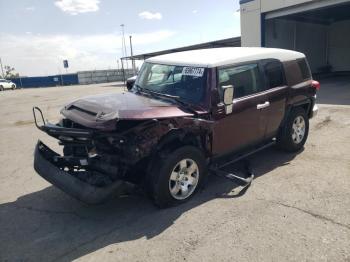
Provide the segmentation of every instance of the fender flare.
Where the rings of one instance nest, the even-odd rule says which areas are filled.
[[[309,117],[310,111],[311,111],[313,102],[311,98],[307,98],[305,99],[292,104],[287,105],[287,106],[284,117],[281,123],[280,127],[282,127],[287,119],[290,113],[294,108],[302,106],[307,106],[306,113]]]

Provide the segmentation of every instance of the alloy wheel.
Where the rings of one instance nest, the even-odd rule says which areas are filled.
[[[295,144],[299,144],[303,139],[305,135],[306,127],[304,118],[302,116],[298,116],[294,119],[292,127],[292,139]]]
[[[178,200],[183,200],[187,198],[192,195],[196,188],[198,184],[199,180],[199,169],[197,164],[194,160],[190,159],[183,159],[176,164],[171,173],[169,181],[169,187],[170,193],[172,197]]]

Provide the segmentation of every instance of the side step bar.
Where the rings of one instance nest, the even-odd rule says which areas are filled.
[[[272,141],[266,144],[247,153],[240,155],[239,155],[228,161],[219,165],[211,167],[210,170],[211,171],[215,174],[221,177],[223,177],[232,181],[245,188],[251,185],[252,182],[254,178],[255,177],[248,161],[247,160],[244,164],[244,173],[246,173],[245,177],[237,175],[227,171],[223,170],[223,168],[235,163],[251,155],[269,147],[275,144],[277,139],[273,139]]]
[[[248,173],[247,175],[249,176],[245,177],[244,177],[236,175],[235,174],[220,170],[215,170],[214,173],[219,176],[230,180],[241,186],[245,187],[249,185],[250,185],[254,178],[254,174],[252,173]]]

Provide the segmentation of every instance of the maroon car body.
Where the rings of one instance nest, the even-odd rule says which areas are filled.
[[[74,197],[89,203],[101,202],[117,192],[118,185],[123,181],[139,184],[152,179],[147,175],[157,163],[162,154],[170,154],[179,148],[188,145],[196,148],[200,151],[208,166],[213,166],[220,159],[244,151],[248,151],[277,139],[288,124],[290,113],[302,110],[307,117],[306,121],[317,113],[315,98],[317,83],[313,81],[304,55],[296,52],[274,49],[220,48],[216,49],[191,51],[198,59],[191,63],[188,52],[162,56],[148,60],[145,64],[152,65],[167,65],[172,66],[171,76],[167,75],[167,79],[172,78],[172,85],[164,84],[165,88],[172,88],[181,95],[155,91],[161,84],[150,84],[151,90],[136,86],[142,82],[142,68],[134,86],[130,91],[86,97],[75,101],[65,106],[61,111],[63,118],[61,122],[55,125],[45,123],[37,128],[58,139],[60,144],[64,146],[62,157],[39,141],[36,148],[34,166],[40,175]],[[164,80],[165,69],[161,67],[154,70],[148,77],[147,81],[154,83],[161,81],[158,75]],[[225,88],[235,90],[230,103],[225,103]],[[189,78],[186,88],[176,84]],[[304,133],[307,137],[307,131],[304,126]],[[176,68],[181,66],[177,73]]]

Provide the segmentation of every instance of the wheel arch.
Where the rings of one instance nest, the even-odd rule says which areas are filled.
[[[205,132],[196,133],[190,130],[181,129],[177,129],[169,132],[163,136],[157,146],[157,152],[164,151],[170,152],[179,148],[183,146],[190,145],[202,150],[205,156],[209,155],[210,149],[208,144],[209,138],[209,134]]]
[[[304,100],[299,102],[292,105],[292,109],[298,108],[302,108],[304,110],[308,117],[310,117],[311,109],[312,111],[312,106],[313,102],[312,99],[306,99]]]
[[[281,126],[283,126],[288,118],[291,112],[297,108],[301,108],[305,111],[309,118],[312,110],[312,108],[313,102],[311,98],[307,98],[307,99],[302,100],[292,104],[288,105],[285,112],[286,112],[283,120],[281,124]]]

